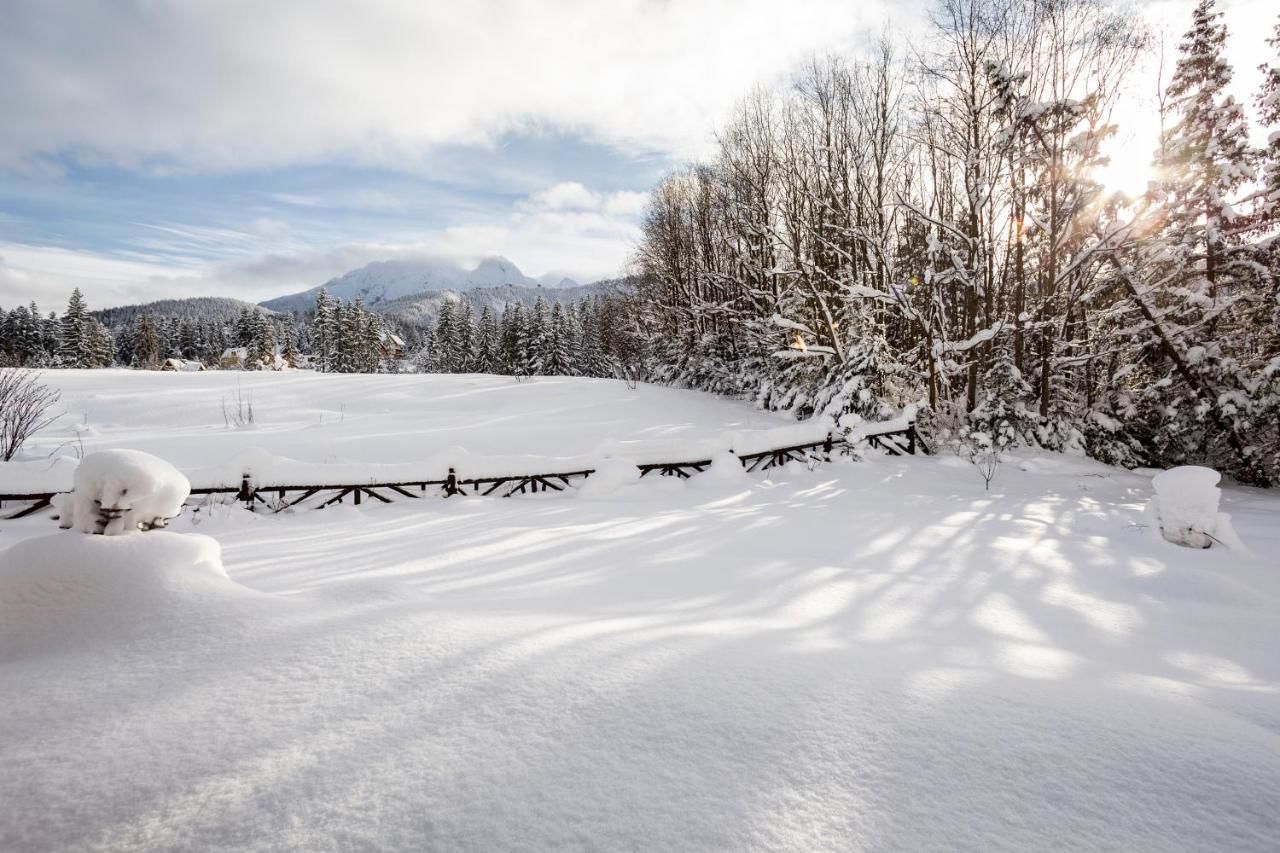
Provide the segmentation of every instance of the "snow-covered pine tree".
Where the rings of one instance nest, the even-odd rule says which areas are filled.
[[[418,348],[414,353],[411,360],[415,371],[421,373],[433,373],[438,371],[435,356],[435,350],[434,331],[428,326],[422,330],[420,343]]]
[[[479,373],[494,374],[501,372],[501,363],[499,330],[494,318],[493,310],[486,304],[481,310],[476,333],[475,358],[474,370]]]
[[[115,340],[109,330],[101,322],[91,318],[89,328],[89,348],[92,362],[91,366],[105,368],[113,365],[115,353]]]
[[[566,376],[574,374],[571,352],[573,344],[571,331],[562,304],[558,302],[552,307],[548,320],[548,332],[545,337],[546,350],[543,359],[543,369],[546,374]]]
[[[249,334],[247,367],[254,369],[268,369],[273,366],[275,342],[274,327],[264,314],[259,311],[252,311],[247,324]]]
[[[331,372],[346,373],[351,372],[351,355],[354,345],[351,327],[351,306],[345,304],[339,299],[335,299],[332,306],[332,335],[330,368]]]
[[[1181,278],[1182,298],[1202,317],[1211,336],[1239,290],[1254,282],[1256,271],[1233,238],[1244,224],[1232,204],[1239,189],[1255,177],[1244,110],[1227,91],[1233,72],[1224,55],[1227,33],[1215,0],[1200,0],[1194,11],[1192,24],[1179,46],[1179,57],[1166,94],[1176,122],[1163,133],[1156,159],[1156,180],[1153,188],[1163,212],[1167,245],[1178,253],[1186,271]]]
[[[1266,44],[1272,48],[1271,60],[1259,67],[1264,77],[1257,99],[1259,121],[1267,131],[1266,145],[1259,153],[1261,164],[1261,191],[1256,213],[1259,261],[1270,273],[1270,286],[1261,292],[1250,311],[1250,324],[1256,336],[1260,365],[1251,403],[1264,465],[1280,479],[1280,18]]]
[[[1256,104],[1259,122],[1267,131],[1266,142],[1260,154],[1262,191],[1259,201],[1259,214],[1273,229],[1280,221],[1280,18],[1274,25],[1273,36],[1266,41],[1272,50],[1271,60],[1258,66],[1263,79],[1256,97]]]
[[[994,447],[999,448],[1035,443],[1039,419],[1034,411],[1035,403],[1032,389],[1014,363],[1010,340],[1006,338],[995,350],[982,382],[977,403],[968,420],[971,429],[980,431],[990,436]]]
[[[505,363],[505,373],[519,377],[529,376],[531,372],[530,359],[529,332],[527,326],[526,313],[522,305],[516,303],[507,305],[504,309],[501,328],[502,352]]]
[[[334,304],[326,289],[322,286],[316,296],[312,327],[313,331],[312,336],[316,368],[321,372],[331,372],[334,368],[334,348],[337,335],[335,325]]]
[[[255,331],[254,320],[254,313],[246,306],[242,306],[235,323],[234,334],[235,346],[240,347],[251,347]],[[163,321],[157,325],[157,333],[163,343]]]
[[[1272,37],[1266,41],[1272,50],[1271,60],[1258,68],[1264,77],[1256,99],[1259,122],[1267,133],[1265,146],[1257,153],[1260,163],[1260,187],[1254,213],[1254,229],[1258,262],[1269,272],[1270,284],[1259,289],[1249,310],[1250,324],[1258,338],[1257,350],[1264,370],[1272,357],[1280,354],[1280,20],[1276,21]]]
[[[527,346],[529,375],[545,375],[549,372],[548,365],[552,357],[552,341],[549,305],[540,292],[527,318]]]
[[[458,309],[457,303],[446,297],[440,304],[434,336],[435,350],[434,362],[436,371],[444,373],[456,373],[460,371],[461,360]]]
[[[874,347],[868,346],[862,339],[856,338],[848,345],[844,362],[833,365],[832,375],[813,398],[813,410],[838,421],[847,428],[860,423],[883,420],[883,404],[874,393],[878,369]]]
[[[470,302],[464,302],[457,316],[457,332],[456,336],[457,354],[457,371],[463,373],[474,372],[476,359],[475,346],[475,321],[474,310]]]
[[[69,367],[84,368],[93,366],[92,342],[89,310],[80,289],[75,287],[69,300],[68,307],[61,320],[58,355],[63,366]]]
[[[160,343],[153,318],[149,313],[145,312],[137,317],[134,336],[132,364],[137,367],[148,369],[158,369],[160,362]]]

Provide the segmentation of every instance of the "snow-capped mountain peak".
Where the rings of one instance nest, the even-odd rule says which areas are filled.
[[[333,296],[350,302],[360,297],[368,307],[431,291],[464,291],[477,288],[509,285],[535,288],[540,282],[527,276],[509,259],[496,255],[483,258],[471,269],[452,260],[435,257],[404,258],[372,262],[328,281],[322,286]],[[320,286],[305,291],[266,301],[261,305],[273,310],[287,311],[304,310],[312,306]]]

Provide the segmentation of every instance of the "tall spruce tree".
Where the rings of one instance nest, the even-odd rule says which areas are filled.
[[[491,306],[485,305],[481,310],[476,333],[475,358],[474,370],[480,373],[493,374],[501,372],[501,362],[499,332]]]
[[[1164,216],[1166,241],[1180,252],[1189,269],[1183,286],[1207,301],[1198,301],[1211,328],[1215,324],[1230,282],[1237,276],[1252,272],[1231,244],[1231,237],[1241,226],[1232,203],[1238,190],[1253,178],[1252,153],[1248,145],[1248,129],[1243,109],[1227,91],[1233,75],[1224,53],[1228,32],[1214,0],[1201,0],[1194,11],[1192,25],[1179,44],[1179,58],[1165,96],[1177,121],[1164,132],[1156,160],[1157,189]]]
[[[61,320],[58,356],[64,366],[82,368],[94,366],[93,361],[91,320],[86,302],[79,288],[75,288],[69,300],[68,307]]]

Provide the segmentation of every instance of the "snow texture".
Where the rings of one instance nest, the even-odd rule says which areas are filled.
[[[231,581],[222,565],[220,545],[209,536],[159,531],[145,536],[103,537],[58,533],[25,540],[0,553],[0,662],[33,659],[59,652],[102,646],[109,650],[123,643],[181,642],[182,637],[240,617],[239,605],[261,606],[266,598]],[[0,845],[6,850],[27,848]]]
[[[87,533],[115,536],[163,527],[169,519],[178,515],[191,490],[188,479],[168,462],[138,450],[114,449],[88,454],[75,469],[73,489],[69,494],[59,495],[55,500],[62,528]]]
[[[494,851],[499,850],[1100,851],[1273,853],[1280,830],[1280,574],[1280,497],[1258,489],[1223,487],[1221,507],[1259,555],[1170,547],[1143,524],[1151,478],[1074,457],[1016,452],[990,492],[951,454],[781,468],[690,488],[674,477],[649,476],[602,499],[438,500],[271,516],[239,512],[201,521],[197,530],[221,543],[225,577],[210,539],[164,531],[120,538],[52,534],[48,518],[26,518],[0,527],[0,851]],[[437,383],[417,429],[430,435],[464,412],[480,439],[507,430],[512,452],[538,452],[539,413],[572,404],[564,384],[532,384],[518,407],[496,387]],[[746,405],[717,401],[718,425],[695,397],[662,396],[664,422],[601,407],[590,382],[581,385],[583,423],[610,424],[592,438],[679,436],[684,425],[733,432],[755,416]],[[373,384],[371,411],[346,427],[374,445],[396,435],[419,397],[393,403]],[[219,432],[191,430],[176,445],[198,458]],[[102,418],[103,434],[145,442],[144,431]],[[583,425],[564,424],[560,433],[585,437]],[[169,531],[193,530],[185,515]]]

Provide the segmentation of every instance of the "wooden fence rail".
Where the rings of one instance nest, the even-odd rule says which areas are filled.
[[[237,502],[250,511],[264,510],[276,513],[289,509],[306,508],[320,509],[350,500],[359,507],[365,499],[384,503],[433,497],[512,495],[563,491],[596,472],[592,468],[560,472],[467,478],[450,468],[445,479],[343,484],[256,484],[248,473],[242,477],[239,486],[194,487],[188,500],[197,510],[213,501],[224,503]],[[811,465],[828,461],[837,446],[848,446],[848,442],[829,435],[822,441],[783,447],[737,456],[747,472],[763,471],[795,462]],[[0,494],[0,520],[15,520],[52,508],[54,493]],[[868,445],[894,456],[928,452],[911,425],[904,429],[866,436]],[[711,467],[711,458],[682,461],[638,464],[641,479],[651,474],[687,479]],[[20,506],[6,515],[2,509],[10,502]]]

